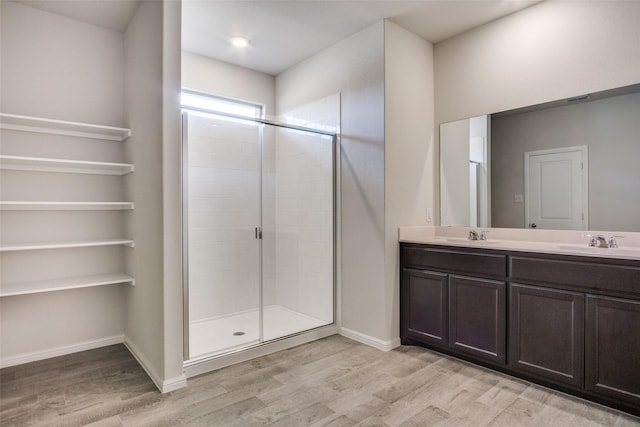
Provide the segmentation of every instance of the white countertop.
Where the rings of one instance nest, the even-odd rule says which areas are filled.
[[[634,232],[568,231],[546,230],[514,229],[472,228],[464,227],[399,227],[399,242],[465,247],[476,247],[488,249],[530,252],[609,258],[640,260],[640,233]],[[607,240],[612,236],[616,236],[619,248],[601,248],[589,247],[586,234],[603,235]],[[488,240],[467,240],[469,230],[488,231]]]

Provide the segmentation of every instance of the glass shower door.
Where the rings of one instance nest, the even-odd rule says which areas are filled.
[[[194,358],[228,351],[260,342],[260,246],[256,228],[260,223],[260,195],[261,166],[260,125],[249,121],[233,120],[222,117],[189,112],[183,120],[185,136],[185,231],[187,252],[185,259],[188,295],[188,359]]]
[[[262,217],[263,237],[262,241],[263,321],[263,339],[267,341],[280,338],[334,323],[334,141],[332,136],[265,124],[263,135]]]
[[[334,136],[261,123],[250,119],[240,119],[190,111],[184,113],[184,199],[185,271],[186,359],[191,360],[213,357],[334,323]]]

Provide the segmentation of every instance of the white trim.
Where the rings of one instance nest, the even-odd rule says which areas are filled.
[[[317,328],[304,333],[283,339],[258,345],[252,348],[246,349],[242,349],[236,352],[207,359],[184,361],[184,372],[187,378],[189,378],[249,360],[296,346],[321,339],[338,333],[338,328],[335,324],[323,327]]]
[[[164,380],[157,374],[148,360],[133,342],[126,336],[124,338],[124,344],[133,356],[144,370],[161,393],[165,393],[179,389],[187,386],[186,377],[184,374],[177,377],[166,380]]]
[[[114,336],[63,346],[53,348],[45,350],[21,354],[0,359],[0,368],[4,368],[56,357],[107,346],[117,344],[123,343],[124,339],[123,335],[116,335]]]
[[[340,330],[339,334],[343,336],[378,349],[386,352],[391,350],[401,345],[399,337],[388,341],[384,341],[374,337],[346,328],[342,327]]]
[[[176,377],[166,380],[164,380],[162,384],[161,393],[166,393],[174,391],[182,388],[187,387],[187,378],[185,374],[181,374],[180,376]]]

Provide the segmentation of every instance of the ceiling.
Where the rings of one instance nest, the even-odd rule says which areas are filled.
[[[182,45],[185,50],[266,73],[276,75],[299,62],[382,19],[387,18],[430,42],[436,43],[524,8],[543,0],[294,0],[183,0]],[[139,4],[140,0],[11,0],[30,6],[124,33]],[[244,36],[251,40],[249,46],[243,49],[231,48],[229,39],[235,36]]]
[[[427,40],[435,43],[536,3],[541,0],[421,0],[415,1],[393,0],[380,1],[370,0],[310,0],[272,1],[266,0],[238,1],[183,0],[183,49],[189,51],[274,75],[378,21],[387,18]],[[249,46],[243,49],[231,48],[229,39],[235,36],[243,36],[251,40]]]
[[[87,23],[120,32],[124,32],[132,18],[140,3],[140,0],[11,0],[11,1],[61,15]]]

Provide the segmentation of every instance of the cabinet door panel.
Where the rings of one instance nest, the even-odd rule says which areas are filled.
[[[514,369],[548,379],[558,383],[583,387],[584,355],[584,294],[515,284],[511,284],[510,295],[509,365]]]
[[[505,363],[506,318],[505,301],[505,282],[451,275],[449,279],[449,344],[451,348],[484,359],[501,364]]]
[[[447,342],[447,275],[440,273],[403,269],[403,283],[401,300],[403,303],[401,325],[402,338],[408,338],[418,340],[422,342],[445,346]]]
[[[640,301],[635,301],[594,296],[588,295],[587,300],[586,341],[586,388],[591,391],[640,405]]]

